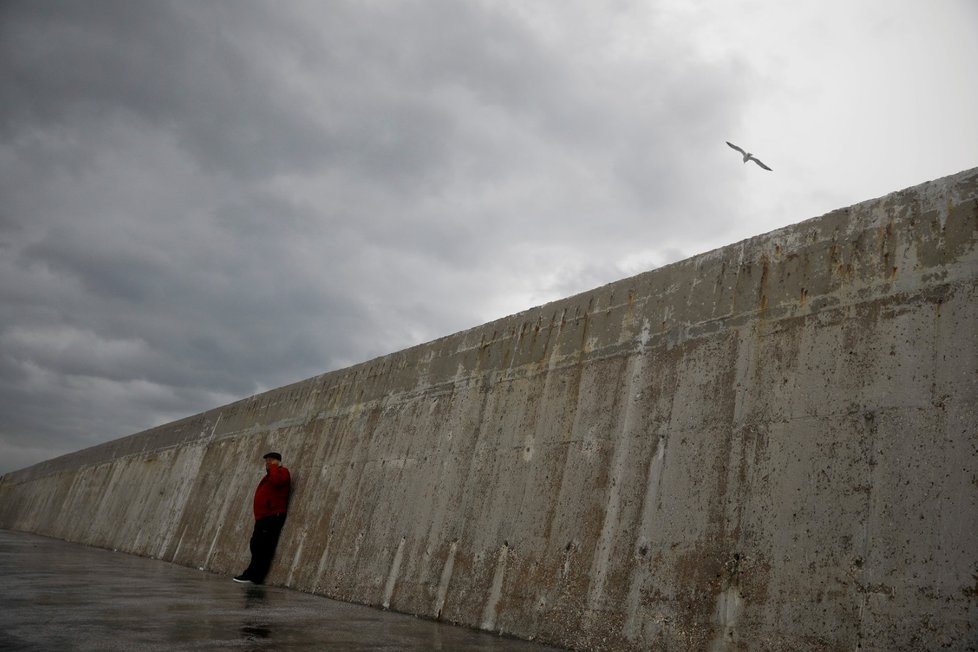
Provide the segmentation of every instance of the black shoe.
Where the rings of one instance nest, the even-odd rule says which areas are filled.
[[[233,581],[240,583],[253,583],[253,581],[245,575],[242,574],[233,578]]]

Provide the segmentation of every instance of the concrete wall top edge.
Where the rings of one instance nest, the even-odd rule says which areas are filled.
[[[222,419],[288,400],[299,401],[312,387],[325,392],[383,375],[409,375],[421,367],[423,378],[410,380],[424,386],[460,376],[450,368],[437,377],[430,371],[436,358],[459,358],[497,343],[517,341],[527,332],[559,332],[613,311],[634,311],[636,326],[629,336],[596,334],[591,348],[633,346],[638,336],[677,340],[696,336],[696,329],[710,332],[712,323],[729,323],[744,315],[763,315],[770,319],[795,316],[847,302],[857,303],[866,295],[896,294],[974,277],[978,272],[978,227],[975,223],[978,200],[978,167],[799,222],[679,261],[396,352],[302,380],[134,434],[59,457],[4,475],[3,482],[22,482],[69,469],[245,432],[247,419],[230,428]]]

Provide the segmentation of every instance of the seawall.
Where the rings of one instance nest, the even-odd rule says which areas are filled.
[[[844,209],[365,363],[316,377],[3,476],[0,486],[0,525],[234,575],[247,563],[251,499],[266,449],[280,450],[294,477],[295,492],[270,583],[584,650],[967,649],[978,641],[978,168]]]

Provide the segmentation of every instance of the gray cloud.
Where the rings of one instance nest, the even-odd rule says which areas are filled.
[[[728,161],[706,154],[737,118],[748,78],[730,62],[704,62],[663,32],[663,56],[622,61],[594,34],[574,48],[577,32],[550,32],[506,7],[450,2],[269,4],[256,2],[31,2],[4,2],[0,11],[0,99],[0,380],[0,449],[4,471],[126,434],[260,391],[377,356],[609,281],[671,260],[703,231],[723,232],[729,218],[723,208],[736,189],[718,180],[709,194],[696,190],[704,173]]]

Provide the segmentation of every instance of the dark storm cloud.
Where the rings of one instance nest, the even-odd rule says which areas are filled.
[[[232,12],[227,4],[162,2],[138,3],[121,1],[64,3],[33,2],[7,3],[0,29],[0,55],[7,80],[1,117],[5,131],[80,126],[106,120],[129,120],[171,130],[206,169],[215,166],[222,170],[252,176],[315,161],[323,145],[306,116],[291,109],[290,98],[272,70],[253,66],[252,48],[261,42],[259,35],[265,20],[263,5],[256,5],[251,12]]]
[[[637,246],[654,253],[675,250],[674,235],[720,226],[720,186],[711,193],[685,193],[704,165],[687,139],[723,128],[730,109],[715,108],[737,101],[736,80],[727,67],[689,61],[676,73],[678,56],[623,66],[539,34],[512,12],[474,3],[42,2],[0,4],[0,301],[0,450],[8,470],[468,327],[512,311],[624,276],[615,259]],[[697,226],[670,221],[679,205],[703,219]]]

